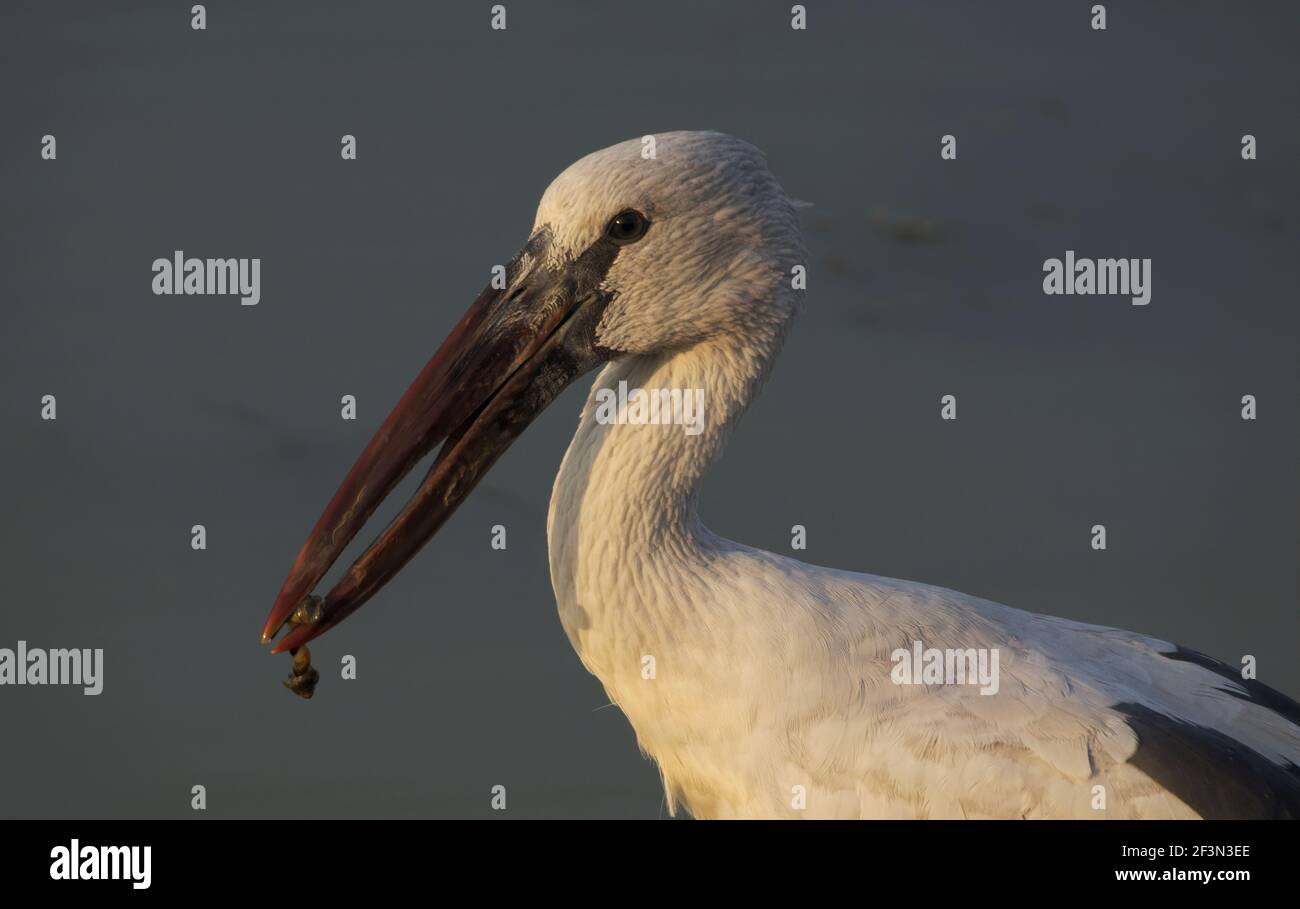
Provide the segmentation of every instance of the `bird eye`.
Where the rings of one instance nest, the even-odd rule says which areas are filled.
[[[645,234],[649,226],[649,220],[637,210],[627,209],[616,215],[609,223],[606,230],[606,235],[618,245],[626,245],[640,240]]]

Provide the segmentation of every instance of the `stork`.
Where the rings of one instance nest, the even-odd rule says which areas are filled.
[[[430,539],[514,439],[569,383],[600,368],[553,487],[547,523],[550,574],[562,626],[582,662],[626,715],[644,752],[657,763],[671,811],[682,807],[696,818],[1223,818],[1300,816],[1300,704],[1209,657],[1142,634],[1030,613],[936,586],[814,566],[723,539],[704,528],[695,509],[700,483],[771,368],[797,307],[790,270],[806,260],[795,208],[754,146],[717,132],[660,133],[651,158],[636,139],[588,155],[566,169],[544,192],[530,237],[506,270],[505,284],[482,292],[400,400],[347,475],[299,553],[263,628],[264,643],[288,627],[272,651],[295,653],[295,682],[309,694],[307,644],[364,605]],[[701,389],[706,407],[698,433],[678,426],[602,418],[597,402],[625,389]],[[441,444],[426,477],[398,515],[324,597],[311,592],[382,500],[418,461]],[[991,655],[996,684],[965,685],[949,676],[971,654]],[[909,653],[927,666],[903,667]]]

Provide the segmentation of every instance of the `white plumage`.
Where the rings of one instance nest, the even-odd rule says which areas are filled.
[[[694,509],[698,485],[772,365],[797,304],[790,269],[806,262],[794,209],[754,147],[715,132],[658,134],[655,159],[644,159],[640,139],[613,146],[574,163],[545,192],[536,220],[556,240],[551,254],[575,256],[598,238],[611,213],[630,207],[645,211],[653,225],[643,241],[620,250],[605,283],[615,295],[597,330],[597,340],[615,354],[599,375],[556,480],[548,520],[551,573],[562,623],[576,651],[631,722],[643,750],[658,763],[671,806],[683,805],[696,817],[1008,817],[1149,818],[1300,813],[1300,733],[1295,703],[1202,657],[1138,634],[1041,616],[928,585],[816,567],[723,540],[702,527]],[[691,436],[675,426],[604,423],[595,419],[597,389],[616,389],[622,380],[632,388],[703,388],[706,407],[703,433]],[[991,697],[971,685],[897,685],[890,654],[919,640],[928,648],[991,648],[999,652],[1000,685]],[[654,678],[645,678],[646,656],[654,658]]]

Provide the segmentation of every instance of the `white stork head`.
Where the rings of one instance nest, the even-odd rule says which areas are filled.
[[[795,208],[767,167],[762,151],[739,139],[717,132],[675,132],[654,136],[653,158],[644,139],[630,140],[587,155],[562,172],[544,192],[537,213],[533,232],[547,231],[556,262],[572,260],[618,230],[620,213],[645,226],[641,238],[621,244],[602,285],[613,295],[596,330],[596,341],[615,352],[650,353],[683,347],[720,332],[748,332],[758,322],[784,323],[790,316],[791,295],[774,292],[778,286],[789,286],[791,267],[804,261]]]
[[[487,286],[412,384],[356,462],[305,542],[263,629],[267,641],[289,620],[296,625],[276,646],[275,652],[298,648],[359,608],[429,540],[513,440],[566,386],[613,356],[667,353],[710,338],[732,337],[738,346],[778,334],[793,312],[790,271],[804,259],[795,209],[753,146],[717,132],[674,132],[620,143],[582,158],[557,177],[543,195],[532,232],[522,251],[507,265],[505,287]],[[418,492],[322,601],[310,593],[379,504],[408,471],[440,442],[442,447]]]

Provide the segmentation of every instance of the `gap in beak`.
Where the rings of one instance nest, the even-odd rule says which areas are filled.
[[[407,473],[394,487],[390,495],[383,499],[362,528],[340,553],[337,559],[319,581],[281,625],[263,644],[271,646],[299,624],[294,621],[294,617],[309,598],[323,604],[325,593],[331,590],[347,574],[351,567],[385,528],[389,526],[401,511],[405,504],[416,492],[442,446],[441,444],[416,461]],[[398,580],[395,576],[388,586],[398,587]]]

